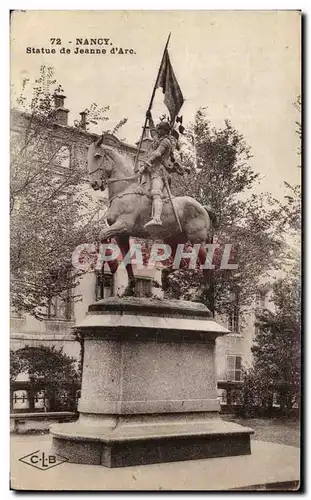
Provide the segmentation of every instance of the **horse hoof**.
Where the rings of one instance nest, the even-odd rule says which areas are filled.
[[[144,228],[147,228],[153,226],[162,226],[162,221],[160,220],[153,219],[151,220],[144,225]]]

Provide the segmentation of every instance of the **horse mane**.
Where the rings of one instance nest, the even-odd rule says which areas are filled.
[[[102,151],[116,164],[120,165],[124,174],[133,174],[134,172],[134,167],[133,163],[130,158],[126,157],[122,154],[117,151],[113,148],[108,146],[101,146]]]

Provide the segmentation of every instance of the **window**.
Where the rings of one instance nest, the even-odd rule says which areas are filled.
[[[241,375],[242,373],[242,358],[241,356],[233,355],[227,355],[227,381],[234,382],[240,382],[242,379]]]
[[[267,307],[267,304],[266,303],[268,291],[262,289],[257,291],[255,301],[255,307],[257,311],[257,312],[262,311]],[[260,330],[260,328],[259,326],[255,324],[255,336],[259,334]]]
[[[267,291],[265,290],[259,290],[256,295],[256,308],[263,309],[265,309],[266,305]]]
[[[67,193],[63,191],[58,195],[58,200],[63,201],[61,202],[65,202],[69,205],[72,204],[73,200],[73,194],[71,193]]]
[[[272,406],[275,407],[280,407],[280,397],[279,393],[273,393],[273,397]]]
[[[99,300],[108,298],[113,295],[113,276],[110,274],[100,272],[96,272],[96,288],[95,292],[96,296],[96,300]]]
[[[227,403],[227,391],[224,389],[222,389],[221,394],[219,400],[220,398],[220,404],[222,405],[226,405]]]
[[[70,166],[70,150],[68,146],[62,146],[56,154],[55,157],[55,164],[64,168],[68,169]]]
[[[52,298],[49,303],[48,310],[48,318],[51,319],[72,320],[72,295],[70,289],[61,296],[57,296]]]
[[[43,410],[48,409],[48,404],[49,402],[44,390],[43,390],[36,392],[34,396],[34,408],[37,409]]]
[[[231,306],[230,310],[228,314],[228,329],[232,332],[238,333],[239,331],[239,305],[238,296],[236,293],[232,293],[231,296]]]
[[[12,400],[14,410],[25,409],[29,409],[29,402],[28,393],[24,390],[15,390],[13,394],[13,402]]]

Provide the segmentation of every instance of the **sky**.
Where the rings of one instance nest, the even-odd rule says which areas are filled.
[[[54,66],[56,79],[64,88],[70,123],[79,118],[79,112],[96,102],[100,106],[110,105],[110,129],[122,118],[127,116],[128,122],[122,129],[121,135],[130,143],[138,141],[167,36],[171,32],[169,51],[171,61],[185,99],[181,112],[185,126],[193,120],[196,110],[202,106],[206,107],[211,124],[222,128],[225,119],[229,119],[237,130],[243,134],[252,151],[251,166],[262,175],[257,191],[269,191],[279,199],[285,195],[283,180],[293,184],[300,182],[299,158],[297,154],[299,139],[295,132],[299,114],[293,104],[301,92],[300,15],[297,11],[25,11],[14,11],[11,21],[11,82],[17,91],[24,77],[32,81],[38,76],[41,65]],[[97,47],[82,45],[78,48],[105,48],[108,53],[99,55],[75,54],[76,38],[109,38],[108,44]],[[154,100],[153,110],[155,119],[164,112],[163,95],[159,89]],[[56,49],[56,54],[27,54],[27,47]],[[133,49],[133,54],[110,54],[111,48]],[[51,45],[50,38],[61,38],[61,45]],[[72,50],[70,54],[59,54],[60,48]]]

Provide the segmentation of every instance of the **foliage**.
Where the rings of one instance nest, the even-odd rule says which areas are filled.
[[[275,200],[279,214],[277,230],[286,234],[286,243],[281,256],[285,273],[282,278],[276,281],[273,287],[273,303],[276,310],[272,311],[267,309],[257,312],[257,332],[252,349],[254,360],[252,368],[245,372],[241,397],[242,411],[249,414],[257,406],[267,413],[271,413],[273,396],[277,394],[279,401],[281,414],[286,416],[290,414],[295,404],[299,408],[300,397],[301,341],[300,315],[301,307],[301,277],[299,247],[301,227],[301,189],[299,185],[292,186],[285,182],[287,193],[283,202]],[[295,105],[301,113],[301,100],[299,96]],[[298,135],[301,139],[301,127],[300,122],[296,122]],[[302,153],[299,148],[298,154]]]
[[[258,313],[257,320],[258,331],[252,349],[254,359],[252,368],[244,374],[244,379],[241,402],[244,412],[248,412],[252,407],[257,406],[270,410],[272,405],[273,394],[277,394],[282,414],[286,416],[290,414],[294,404],[299,406],[300,398],[300,298],[299,274],[291,273],[275,283],[273,289],[273,302],[275,306],[274,312],[267,309]]]
[[[66,398],[68,398],[68,392],[75,392],[80,387],[81,381],[81,372],[77,369],[75,359],[64,354],[62,349],[57,350],[55,346],[49,347],[43,345],[36,347],[32,347],[27,345],[16,351],[11,351],[11,369],[12,377],[11,381],[15,380],[17,374],[22,372],[29,374],[29,385],[35,392],[43,389],[49,401],[49,410],[52,411],[57,408],[59,410],[62,405],[66,403]],[[16,367],[18,364],[18,373]]]
[[[281,205],[282,215],[281,221],[282,229],[289,232],[300,233],[301,227],[301,185],[296,185],[292,186],[288,183],[284,182],[285,186],[287,189],[287,193],[285,196],[285,202]]]
[[[285,194],[284,201],[274,200],[280,214],[277,230],[285,235],[286,235],[286,244],[284,247],[281,257],[284,264],[284,268],[287,273],[292,272],[296,273],[299,267],[299,256],[301,245],[302,213],[301,194],[301,184],[292,185],[284,181]],[[301,141],[302,135],[301,121],[296,121],[297,129],[296,131]],[[296,102],[294,104],[301,116],[301,99],[298,95]],[[299,146],[297,153],[301,156],[301,147]]]
[[[27,98],[27,81],[24,82],[22,94],[15,100],[18,111],[12,110],[10,203],[11,213],[11,297],[12,305],[16,310],[28,312],[40,319],[46,317],[48,307],[53,297],[66,295],[69,288],[74,289],[81,276],[81,272],[73,271],[71,264],[72,251],[81,243],[96,241],[98,229],[98,218],[105,210],[105,205],[95,200],[89,193],[86,175],[86,146],[77,144],[77,130],[73,127],[59,126],[55,124],[56,111],[53,100],[55,94],[62,95],[62,87],[57,84],[52,67],[43,66],[33,88],[32,99]],[[93,103],[89,111],[91,123],[109,120],[104,114],[110,107],[100,108]],[[76,152],[81,148],[81,154],[72,154],[73,143]]]
[[[193,129],[194,149],[188,149],[182,157],[182,162],[191,167],[191,173],[175,180],[173,190],[175,195],[186,194],[192,196],[202,204],[210,206],[216,214],[217,224],[211,234],[211,241],[220,245],[219,251],[216,255],[214,262],[216,268],[211,274],[210,290],[206,298],[207,305],[219,314],[227,313],[232,310],[232,296],[238,301],[240,306],[249,304],[255,291],[259,277],[276,265],[277,257],[284,243],[281,232],[276,231],[276,224],[280,216],[279,210],[276,210],[274,200],[267,195],[250,193],[259,179],[259,174],[255,173],[250,166],[251,152],[243,137],[232,125],[229,121],[225,121],[223,128],[212,127],[203,108],[197,112]],[[194,288],[199,286],[200,272],[178,271],[178,278],[174,272],[169,277],[175,295],[184,296],[187,292],[189,278]],[[226,243],[232,244],[230,261],[238,264],[238,270],[221,270],[219,264],[223,248]]]
[[[287,232],[290,237],[300,236],[301,226],[301,185],[297,184],[292,186],[288,182],[284,182],[284,186],[286,190],[285,199],[283,202],[276,200],[275,201],[279,206],[281,212],[280,225],[281,225],[280,229]],[[300,120],[301,118],[301,98],[299,95],[294,105],[298,109]],[[302,129],[300,121],[296,121],[297,130],[296,131],[301,142],[302,136]],[[301,156],[301,146],[299,146],[297,153]]]
[[[107,122],[110,118],[105,114],[110,110],[110,106],[100,107],[95,103],[92,103],[88,109],[87,107],[84,111],[86,118],[85,127],[82,129],[89,131],[89,124],[97,125],[101,122]],[[127,122],[127,118],[122,118],[124,119],[119,120],[115,126],[111,129],[103,128],[102,133],[109,133],[115,135],[117,135],[119,131]],[[74,126],[79,129],[83,128],[82,127],[82,121],[78,120],[74,120]]]
[[[17,353],[16,351],[11,350],[10,353],[10,381],[11,383],[15,381],[18,374],[22,372],[22,364],[20,358]]]

